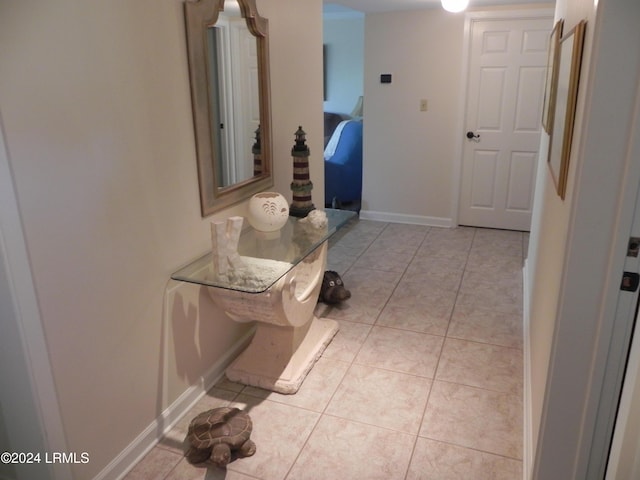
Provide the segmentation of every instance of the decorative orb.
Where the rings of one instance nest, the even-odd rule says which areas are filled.
[[[289,209],[287,201],[284,196],[276,192],[262,192],[254,195],[250,200],[248,208],[248,221],[254,229],[264,232],[272,232],[281,229],[287,222],[289,214]]]

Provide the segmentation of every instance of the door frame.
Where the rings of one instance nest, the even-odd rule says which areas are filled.
[[[606,480],[640,478],[640,332],[636,329],[632,339],[629,357],[620,402],[615,428],[613,434],[610,457],[607,463]],[[636,316],[636,325],[639,321],[638,315]]]
[[[451,217],[453,226],[458,226],[461,190],[462,186],[462,169],[465,140],[463,134],[465,127],[465,121],[467,113],[468,92],[469,88],[468,81],[471,48],[470,47],[472,26],[475,22],[484,21],[512,19],[513,20],[554,18],[555,9],[546,7],[545,8],[517,9],[494,11],[479,11],[467,12],[465,16],[462,61],[462,81],[460,87],[460,96],[461,102],[459,106],[456,124],[456,130],[460,133],[455,137],[453,169],[453,186],[452,190],[453,194]]]
[[[5,411],[0,411],[3,416],[6,433],[12,442],[10,446],[13,452],[28,452],[39,453],[43,459],[42,463],[14,465],[18,480],[38,477],[59,479],[72,478],[70,465],[65,463],[44,463],[44,455],[51,452],[68,452],[61,415],[35,288],[33,281],[23,229],[9,161],[9,153],[6,145],[2,121],[0,116],[0,296],[3,334],[0,340],[0,358],[3,364],[10,366],[10,388],[0,389],[0,399]]]

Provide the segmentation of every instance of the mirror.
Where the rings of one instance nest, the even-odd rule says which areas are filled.
[[[259,15],[254,0],[187,0],[185,4],[186,29],[201,208],[202,215],[206,216],[247,198],[273,185],[271,162],[270,97],[268,62],[268,21]]]

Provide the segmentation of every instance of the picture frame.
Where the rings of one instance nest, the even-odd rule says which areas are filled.
[[[565,196],[574,125],[584,40],[586,25],[586,21],[581,21],[560,39],[558,55],[558,69],[556,81],[555,100],[553,111],[553,118],[549,146],[548,163],[558,195],[564,200]]]
[[[547,62],[547,66],[545,88],[542,119],[542,125],[545,131],[549,134],[552,132],[556,94],[558,67],[558,52],[562,35],[564,20],[560,19],[556,23],[550,35]]]

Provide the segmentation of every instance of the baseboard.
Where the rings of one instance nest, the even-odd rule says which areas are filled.
[[[224,373],[226,368],[249,343],[256,328],[251,328],[244,336],[234,343],[232,347],[203,375],[200,383],[192,386],[187,389],[149,425],[115,458],[96,476],[93,480],[115,480],[121,478],[148,453],[171,428],[203,397],[205,393],[217,383]]]
[[[418,225],[441,227],[451,228],[455,226],[453,220],[449,218],[423,216],[417,215],[402,214],[365,210],[360,210],[360,218],[366,220],[371,220],[395,223],[413,224]]]
[[[531,477],[531,473],[533,457],[532,432],[531,380],[531,359],[530,336],[530,291],[528,265],[528,260],[525,260],[523,270],[523,371],[524,376],[523,383],[524,384],[523,393],[523,480],[527,480]]]

